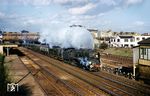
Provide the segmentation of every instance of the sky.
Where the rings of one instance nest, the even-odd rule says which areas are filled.
[[[84,26],[86,28],[92,28],[100,30],[107,30],[111,29],[113,31],[133,31],[141,33],[150,32],[150,0],[0,0],[0,29],[6,31],[14,31],[19,32],[22,30],[26,30],[36,32],[42,32],[46,31],[51,32],[61,31],[61,30],[74,24],[80,24]]]

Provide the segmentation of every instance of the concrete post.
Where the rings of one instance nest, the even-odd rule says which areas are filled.
[[[133,48],[133,75],[135,78],[136,74],[136,70],[135,72],[136,69],[137,64],[138,66],[138,61],[140,56],[138,55],[140,55],[139,51],[139,47],[135,47],[137,48]]]
[[[133,75],[135,78],[136,74],[136,70],[135,72],[136,67],[134,63],[133,68]]]
[[[7,56],[9,56],[9,49],[11,48],[7,47],[6,50],[7,48]]]

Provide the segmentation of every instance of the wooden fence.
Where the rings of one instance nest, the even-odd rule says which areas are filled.
[[[114,62],[116,62],[121,65],[126,66],[133,66],[133,58],[130,57],[120,56],[108,54],[103,54],[102,53],[101,58],[107,60]]]

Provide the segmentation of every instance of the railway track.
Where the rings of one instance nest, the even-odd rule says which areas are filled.
[[[130,80],[126,78],[117,76],[106,72],[100,71],[102,72],[97,72],[91,73],[102,78],[105,78],[107,80],[111,80],[109,81],[115,82],[122,85],[126,86],[127,88],[137,90],[137,92],[143,93],[147,96],[149,96],[150,94],[150,86],[143,84],[140,83],[132,80]]]
[[[25,57],[20,58],[21,60],[25,65],[34,77],[37,82],[40,86],[43,91],[44,91],[45,95],[46,96],[67,96],[64,94],[68,94],[69,93],[70,96],[74,96],[72,95],[68,92],[68,90],[66,91],[67,90],[63,91],[62,93],[60,86],[59,87],[55,87],[58,85],[55,84],[55,80],[52,80],[54,79],[48,77],[47,74],[45,74],[39,66],[38,66],[28,58],[24,56]],[[64,88],[62,89],[64,90]]]
[[[52,66],[48,63],[44,62],[44,61],[34,57],[32,59],[34,63],[38,65],[41,71],[45,74],[46,74],[47,79],[49,77],[51,77],[48,75],[51,75],[52,78],[52,75],[54,79],[55,77],[56,82],[59,83],[63,84],[66,87],[72,91],[75,95],[84,96],[103,96],[101,95],[105,96],[103,91],[103,94],[102,91],[98,90],[100,89],[95,88],[87,83],[86,83],[79,79],[73,76],[72,76],[66,72],[54,66]],[[28,55],[32,56],[34,55],[32,55],[28,53],[27,53]],[[64,95],[67,96],[72,96],[70,95]],[[61,95],[56,95],[59,96]],[[40,85],[42,85],[41,83]],[[48,85],[47,83],[46,85]]]
[[[119,83],[119,84],[109,79],[109,80],[107,79],[106,81],[106,78],[102,78],[101,76],[101,78],[92,74],[90,74],[87,72],[80,70],[79,69],[69,65],[65,64],[61,62],[48,57],[40,54],[38,53],[32,52],[34,51],[28,50],[23,48],[23,50],[27,50],[25,51],[31,53],[34,55],[38,55],[40,59],[44,61],[49,63],[50,64],[55,66],[69,73],[90,84],[97,88],[101,89],[110,94],[116,96],[131,96],[129,95],[134,96],[146,96],[146,95],[148,96],[147,93],[142,93],[140,90],[140,92],[132,88],[130,88]],[[34,57],[30,55],[29,57],[32,58]],[[60,65],[61,63],[61,67]]]
[[[147,85],[136,81],[134,80],[129,79],[124,77],[115,75],[116,74],[111,74],[107,72],[102,71],[100,72],[94,72],[95,75],[108,79],[111,78],[112,80],[113,81],[118,83],[122,83],[125,87],[126,86],[130,88],[132,88],[139,91],[146,93],[150,95],[150,86]],[[114,64],[110,64],[112,62],[107,62],[108,63],[108,64],[112,65]],[[103,60],[106,61],[107,61],[107,59]],[[106,62],[105,62],[102,63],[106,63]],[[112,61],[111,59],[110,61]]]
[[[96,79],[97,81],[101,81],[102,82],[103,81],[103,84],[107,85],[107,86],[109,86],[109,87],[113,87],[114,89],[116,88],[116,89],[118,89],[119,91],[123,91],[124,93],[127,93],[129,95],[132,95],[128,93],[130,91],[133,94],[137,96],[139,94],[139,92],[133,92],[133,90],[130,89],[128,89],[128,87],[124,86],[124,88],[126,88],[126,89],[123,89],[121,88],[122,90],[119,89],[118,88],[120,88],[120,86],[118,86],[118,84],[116,84],[116,82],[112,82],[112,80],[109,79],[106,79],[104,80],[104,79],[97,79],[96,77],[95,78],[93,77],[93,79]],[[124,90],[128,90],[128,92],[126,92]],[[108,81],[105,80],[109,80],[109,84]],[[111,81],[111,84],[110,84],[110,81]],[[142,96],[141,94],[140,96]],[[119,84],[120,85],[120,83]],[[114,87],[114,86],[116,86]],[[88,77],[88,76],[87,76]],[[79,78],[80,78],[80,77]],[[87,81],[86,82],[87,82]],[[117,82],[118,83],[118,82]],[[110,84],[110,85],[109,85]],[[101,85],[102,86],[102,85]],[[105,86],[106,87],[106,86]],[[123,87],[123,86],[122,87]],[[105,89],[104,89],[105,90]]]

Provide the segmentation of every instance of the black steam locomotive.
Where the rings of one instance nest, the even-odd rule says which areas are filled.
[[[48,45],[34,45],[36,44],[32,45],[31,44],[27,46],[26,47],[31,49],[37,52],[39,52],[43,54],[59,60],[63,61],[72,65],[77,66],[86,70],[93,71],[99,71],[100,69],[100,61],[99,54],[95,54],[94,50],[88,49],[83,49],[67,48],[61,48],[58,46],[54,46],[51,48],[48,47]]]

